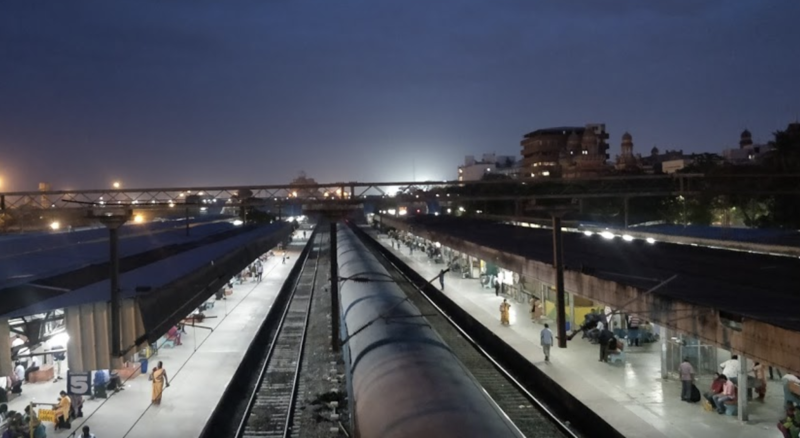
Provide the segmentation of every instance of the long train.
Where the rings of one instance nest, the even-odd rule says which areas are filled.
[[[337,251],[341,306],[342,333],[355,436],[360,438],[451,437],[519,437],[523,436],[437,334],[381,264],[346,226],[340,225],[337,234]]]

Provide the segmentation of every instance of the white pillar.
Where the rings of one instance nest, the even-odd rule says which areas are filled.
[[[740,354],[739,357],[740,368],[738,376],[738,417],[740,421],[748,421],[748,411],[747,413],[748,405],[747,395],[748,383],[748,361],[746,357]]]
[[[667,330],[665,326],[659,324],[659,335],[661,343],[661,379],[668,379],[667,358],[667,341],[668,343],[667,334]]]

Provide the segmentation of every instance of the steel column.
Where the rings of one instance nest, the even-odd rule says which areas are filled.
[[[567,348],[567,339],[565,321],[566,312],[565,305],[564,279],[563,270],[563,250],[562,239],[561,218],[557,216],[553,216],[554,261],[554,265],[556,270],[556,296],[557,328],[558,344],[559,348]]]
[[[667,344],[668,340],[667,333],[667,329],[664,325],[659,325],[659,334],[661,346],[661,379],[668,379],[667,358]]]
[[[624,208],[624,228],[628,229],[629,223],[629,200],[628,196],[623,198]]]
[[[739,361],[740,367],[738,375],[738,391],[737,395],[738,405],[738,419],[745,422],[748,421],[748,396],[747,398],[748,390],[748,359],[743,354],[739,354]]]
[[[110,272],[111,294],[111,344],[112,366],[116,365],[120,350],[120,316],[119,312],[120,306],[119,273],[118,236],[118,227],[109,228],[110,238]]]
[[[330,272],[331,284],[330,288],[331,300],[331,347],[334,352],[338,352],[340,348],[339,341],[339,321],[340,317],[339,304],[339,295],[338,288],[339,284],[338,271],[337,246],[337,225],[336,221],[330,221]]]

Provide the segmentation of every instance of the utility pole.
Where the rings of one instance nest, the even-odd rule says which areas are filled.
[[[331,284],[330,288],[331,300],[331,347],[334,352],[339,352],[340,348],[339,339],[339,317],[340,319],[338,283],[339,285],[338,270],[337,245],[337,222],[333,218],[330,223],[330,270]]]
[[[113,370],[121,367],[120,355],[121,353],[121,346],[120,301],[119,270],[118,229],[132,217],[132,210],[128,209],[114,211],[114,210],[107,211],[104,209],[97,209],[99,210],[90,212],[89,216],[100,221],[109,231],[109,243],[110,247],[109,256],[109,262],[110,270],[109,274],[111,290],[110,289],[111,312],[110,318],[111,332],[111,366]]]
[[[564,285],[563,256],[563,248],[561,222],[561,216],[554,214],[553,219],[554,264],[556,271],[556,294],[557,330],[558,344],[559,348],[567,348],[566,322],[565,320],[566,310]]]

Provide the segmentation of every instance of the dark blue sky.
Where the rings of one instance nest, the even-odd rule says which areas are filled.
[[[644,153],[654,146],[718,152],[737,143],[739,131],[748,126],[757,141],[765,141],[800,113],[800,2],[793,0],[441,0],[271,0],[226,2],[149,1],[7,1],[0,3],[0,171],[7,190],[32,190],[38,181],[50,181],[55,189],[105,187],[118,178],[127,186],[285,183],[302,170],[319,181],[411,179],[413,162],[418,180],[452,178],[464,155],[490,152],[518,155],[522,134],[544,126],[606,122],[615,155],[624,130],[633,133],[636,151]]]

